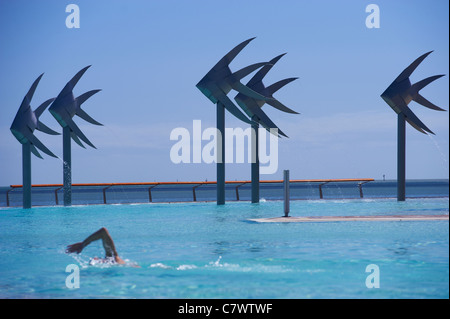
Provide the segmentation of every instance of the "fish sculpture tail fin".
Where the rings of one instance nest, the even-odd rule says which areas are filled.
[[[279,55],[271,60],[263,67],[259,70],[247,84],[247,86],[251,87],[255,85],[257,85],[262,82],[263,79],[271,69],[286,53],[284,53]]]
[[[435,110],[441,111],[445,111],[445,110],[435,105],[419,94],[419,91],[425,87],[427,85],[445,75],[435,75],[437,76],[432,76],[427,78],[412,85],[410,89],[410,93],[413,98],[413,100],[422,105],[428,108]]]
[[[277,91],[289,83],[293,81],[298,79],[298,77],[292,77],[294,78],[289,78],[282,80],[279,81],[271,85],[266,88],[266,92],[271,96]]]
[[[47,134],[52,135],[59,135],[61,134],[51,129],[47,126],[38,120],[38,123],[36,129]]]
[[[77,104],[79,106],[80,106],[89,98],[95,94],[101,91],[101,89],[95,89],[97,90],[92,90],[85,93],[81,95],[76,98]]]
[[[418,92],[417,95],[412,99],[416,102],[428,108],[439,111],[446,111],[446,110],[439,107],[435,105],[429,101],[421,95]]]
[[[37,157],[41,159],[43,159],[42,155],[40,154],[35,146],[31,144],[30,147],[31,152]]]
[[[77,115],[86,121],[92,124],[101,126],[104,125],[95,120],[85,112],[85,111],[81,109],[81,105],[89,98],[93,95],[97,93],[102,90],[96,89],[98,90],[92,90],[85,93],[76,98],[76,102],[78,106],[76,113],[76,115]]]

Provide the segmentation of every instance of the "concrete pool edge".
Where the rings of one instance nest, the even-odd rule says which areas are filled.
[[[329,222],[352,221],[421,221],[444,220],[449,220],[449,215],[383,215],[377,215],[375,216],[325,216],[289,217],[258,218],[256,219],[247,219],[250,221],[261,223],[282,223],[315,222]]]

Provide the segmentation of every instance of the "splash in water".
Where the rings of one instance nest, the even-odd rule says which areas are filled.
[[[447,175],[449,172],[448,168],[449,166],[448,157],[444,153],[442,150],[442,149],[436,139],[431,134],[427,134],[433,143],[435,145],[441,156],[441,158],[444,164],[444,166],[443,166],[446,171]]]
[[[79,254],[70,254],[71,257],[74,258],[81,268],[84,269],[89,268],[90,266],[98,268],[109,268],[113,266],[122,266],[139,268],[139,265],[135,262],[128,259],[124,259],[125,264],[119,264],[115,261],[113,257],[102,258],[96,257],[93,258],[89,257],[84,257],[83,255]]]

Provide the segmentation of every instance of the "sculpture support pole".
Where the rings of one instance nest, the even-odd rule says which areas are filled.
[[[405,201],[405,177],[406,175],[405,170],[406,148],[406,123],[404,115],[400,112],[398,115],[398,129],[397,152],[397,201]]]
[[[23,208],[27,209],[31,207],[31,146],[30,142],[26,142],[28,143],[22,144],[22,157],[23,191]]]
[[[64,202],[64,206],[71,206],[72,202],[72,194],[71,185],[72,187],[71,178],[71,131],[69,126],[63,127],[63,180]]]
[[[252,203],[259,203],[259,187],[260,189],[259,182],[260,179],[259,172],[259,123],[255,121],[252,125],[252,152],[251,175],[252,199]]]
[[[221,102],[217,102],[217,112],[216,123],[218,133],[217,142],[218,147],[217,154],[217,205],[225,205],[225,107]]]

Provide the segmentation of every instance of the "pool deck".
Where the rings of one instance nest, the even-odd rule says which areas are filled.
[[[376,216],[320,216],[298,217],[278,217],[270,218],[248,219],[251,221],[262,223],[280,223],[317,222],[330,222],[353,221],[420,221],[443,220],[449,220],[449,215],[380,215]]]

